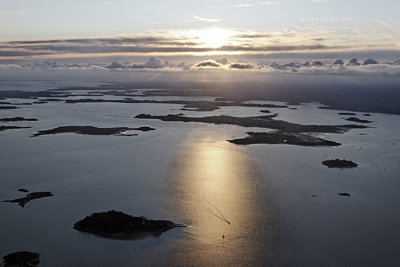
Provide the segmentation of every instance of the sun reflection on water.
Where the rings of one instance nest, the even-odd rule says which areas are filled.
[[[169,176],[169,184],[176,212],[182,214],[188,226],[185,230],[187,234],[178,246],[181,252],[174,255],[175,263],[186,265],[227,265],[260,261],[260,253],[265,256],[269,253],[265,250],[264,241],[269,238],[268,209],[264,204],[263,197],[259,195],[259,175],[256,168],[243,148],[235,146],[224,141],[218,142],[206,142],[187,143],[181,151]]]

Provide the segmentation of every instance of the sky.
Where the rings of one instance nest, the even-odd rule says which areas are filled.
[[[362,61],[377,55],[393,61],[400,59],[400,4],[398,0],[363,1],[359,0],[216,0],[191,1],[175,0],[168,1],[142,0],[131,1],[125,0],[114,1],[76,0],[65,1],[43,0],[0,0],[0,64],[7,64],[24,60],[48,60],[84,59],[95,62],[97,58],[108,58],[110,65],[114,59],[139,61],[135,68],[160,67],[172,62],[183,59],[185,66],[224,68],[225,64],[215,61],[220,58],[234,58],[243,63],[261,64],[253,58],[267,58],[272,55],[297,58],[299,54],[311,58],[334,58],[341,52],[348,61],[353,55],[362,54]],[[190,59],[191,56],[202,57],[201,60]],[[236,65],[237,69],[246,69],[246,66]],[[210,63],[200,63],[209,59],[214,61]],[[247,69],[255,67],[248,64]],[[229,66],[240,62],[231,62]]]

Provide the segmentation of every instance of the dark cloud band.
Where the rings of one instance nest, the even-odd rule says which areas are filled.
[[[222,54],[231,52],[252,53],[282,52],[289,51],[305,51],[328,50],[345,47],[334,47],[320,44],[302,45],[256,45],[252,44],[240,45],[227,45],[215,48],[207,47],[193,39],[158,36],[137,36],[134,37],[96,38],[68,39],[52,40],[35,40],[6,42],[0,43],[0,57],[24,57],[43,56],[47,55],[52,56],[64,56],[70,54],[98,54],[98,56],[110,54],[127,54],[134,53],[138,54],[155,53],[163,54],[182,53],[196,53],[219,52]],[[267,37],[267,34],[257,34],[249,35],[244,34],[236,36],[236,38],[250,38],[254,39]]]

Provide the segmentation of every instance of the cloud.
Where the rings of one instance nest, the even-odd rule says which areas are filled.
[[[14,47],[14,50],[9,49],[5,50],[0,50],[0,57],[19,57],[42,56],[48,55],[52,57],[63,56],[70,54],[82,54],[80,55],[89,54],[87,55],[94,54],[102,55],[111,54],[129,54],[133,53],[137,54],[156,53],[162,54],[175,53],[201,53],[218,52],[222,53],[227,52],[259,52],[257,53],[271,52],[298,51],[328,50],[339,47],[332,47],[320,44],[310,45],[276,45],[266,46],[244,45],[228,45],[215,48],[200,46],[199,45],[193,46],[178,42],[173,45],[163,45],[163,43],[145,44],[140,44],[121,45],[117,42],[113,45],[104,45],[96,43],[93,44],[84,42],[80,43],[75,42],[69,43],[47,42],[49,43],[41,44],[19,45]],[[109,44],[112,41],[108,40]]]
[[[254,65],[253,65],[249,63],[229,63],[229,59],[225,58],[220,58],[215,60],[211,59],[205,60],[195,63],[192,67],[192,68],[197,69],[221,69],[230,70],[228,69],[237,70],[249,70],[254,68]]]
[[[43,62],[35,62],[34,65],[35,67],[42,68],[58,68],[63,67],[59,65],[54,61],[45,61]]]
[[[357,58],[352,58],[345,64],[348,66],[356,66],[360,65],[360,62],[359,64]]]
[[[265,38],[269,38],[273,36],[272,34],[260,33],[243,33],[245,34],[240,34],[233,36],[234,38],[247,39],[254,39]]]
[[[342,65],[340,66],[344,65],[344,61],[340,59],[336,59],[332,64],[333,65]]]
[[[192,15],[192,17],[198,20],[206,22],[220,22],[220,21],[219,19],[215,19],[200,17],[201,16]]]
[[[319,61],[312,61],[310,65],[311,66],[313,66],[320,67],[324,65],[323,62]]]
[[[307,66],[306,67],[310,66],[310,64],[308,61],[303,64],[297,62],[293,62],[285,64],[281,64],[275,63],[275,62],[269,65],[269,67],[275,70],[279,70],[284,71],[290,70],[292,71],[299,68],[303,66]]]
[[[246,45],[248,46],[239,45],[233,46],[235,45],[229,45],[218,48],[215,50],[222,51],[227,51],[234,52],[232,51],[251,52],[279,52],[283,51],[314,50],[324,50],[336,48],[340,48],[338,47],[332,47],[324,45],[318,44],[314,44],[316,45],[278,45],[264,46],[260,46]]]
[[[251,64],[235,63],[234,64],[230,64],[229,68],[232,69],[237,69],[244,70],[253,69],[254,66]]]
[[[162,68],[166,65],[164,63],[160,58],[156,57],[149,57],[148,61],[143,65],[147,68]]]
[[[236,33],[228,39],[227,44],[219,47],[208,47],[197,37],[183,34],[179,32],[165,32],[161,34],[138,35],[92,38],[58,39],[42,40],[28,40],[4,42],[0,42],[0,58],[27,58],[31,57],[42,58],[49,58],[82,57],[95,56],[99,57],[113,54],[126,55],[133,54],[137,55],[142,54],[154,54],[158,55],[177,54],[200,54],[198,53],[220,54],[237,52],[246,53],[293,52],[294,51],[322,51],[343,49],[348,47],[335,45],[331,46],[327,44],[309,43],[314,38],[309,38],[304,43],[298,42],[294,45],[292,40],[288,43],[282,43],[282,38],[291,37],[296,34],[290,32],[274,33],[273,34],[252,32],[244,33]],[[264,38],[270,38],[267,43],[280,42],[269,45],[261,45],[267,42],[259,42]]]
[[[135,36],[115,37],[93,38],[86,38],[64,39],[36,40],[11,41],[2,44],[17,45],[26,45],[49,44],[57,44],[61,43],[66,44],[91,44],[114,45],[120,45],[133,43],[134,44],[142,44],[147,43],[151,44],[154,43],[171,44],[173,45],[182,44],[181,40],[182,41],[188,40],[185,38],[181,38],[162,36],[150,36],[139,35]]]
[[[176,67],[181,69],[184,70],[189,70],[190,69],[190,65],[189,67],[185,62],[181,62],[181,63],[176,66]]]
[[[117,61],[112,62],[110,65],[107,66],[108,69],[116,69],[123,68],[123,65]]]
[[[174,46],[116,46],[118,45],[110,46],[106,46],[94,45],[90,46],[84,45],[85,46],[67,45],[36,45],[29,48],[32,51],[0,51],[0,56],[24,56],[47,55],[54,56],[58,55],[73,54],[118,54],[141,53],[185,53],[190,52],[194,53],[199,52],[206,52],[211,50],[205,47],[196,47]]]
[[[0,57],[21,57],[34,56],[45,55],[50,54],[47,52],[39,52],[29,51],[11,50],[0,50]]]
[[[22,65],[18,64],[0,64],[0,70],[17,70],[26,69],[26,67]]]
[[[371,58],[366,59],[363,63],[363,65],[377,64],[379,63],[375,60]]]
[[[216,59],[215,61],[220,64],[225,65],[227,65],[229,62],[230,61],[226,58],[218,58],[220,59]]]
[[[254,6],[254,4],[248,3],[245,3],[241,4],[237,4],[233,6],[235,7],[250,7]]]
[[[183,61],[179,64],[169,63],[157,57],[150,57],[142,63],[138,63],[114,61],[110,63],[97,63],[81,64],[61,63],[53,61],[49,61],[19,64],[0,64],[0,74],[6,73],[7,71],[15,73],[22,71],[27,71],[31,72],[36,70],[45,71],[57,71],[58,73],[74,71],[76,72],[83,71],[89,71],[101,73],[106,72],[177,72],[194,71],[202,69],[211,71],[215,70],[232,71],[246,71],[272,73],[284,73],[311,74],[316,75],[320,74],[327,75],[356,75],[400,77],[400,60],[391,62],[368,64],[350,65],[344,64],[344,60],[340,59],[333,60],[307,61],[295,61],[288,63],[270,63],[254,62],[250,63],[232,62],[227,58],[210,59],[191,64]],[[349,61],[354,62],[359,60],[350,59]]]
[[[334,31],[326,31],[316,28],[310,32],[307,25],[278,31],[261,32],[255,31],[220,29],[221,35],[214,31],[206,32],[213,29],[195,30],[165,30],[150,32],[146,34],[138,34],[111,36],[39,40],[17,40],[5,42],[0,42],[0,59],[51,58],[101,57],[113,55],[130,56],[137,55],[166,56],[171,54],[184,56],[188,54],[202,55],[251,54],[272,54],[269,52],[329,52],[368,51],[377,50],[398,51],[398,40],[390,36],[383,38],[382,36],[378,38],[376,34],[366,34],[362,31],[341,35]],[[217,17],[203,17],[192,15],[197,20],[214,23],[220,21]],[[260,5],[262,3],[255,0],[248,1],[242,0],[235,3]],[[373,53],[367,57],[376,57]]]
[[[283,64],[273,63],[268,65],[264,65],[260,68],[264,71],[267,71],[289,73],[316,74],[323,74],[346,75],[367,75],[390,76],[400,76],[400,65],[396,65],[396,61],[392,63],[378,63],[365,64],[361,65],[356,58],[352,58],[347,62],[351,62],[344,65],[344,60],[338,59],[330,63],[328,62],[317,61],[307,62],[309,61],[303,63],[299,62],[294,62]],[[371,61],[366,62],[376,62],[375,60]]]
[[[354,20],[354,18],[348,17],[313,17],[309,18],[304,18],[300,19],[301,21],[306,22],[328,22],[345,21]]]
[[[132,53],[184,53],[189,52],[193,53],[202,52],[206,52],[210,48],[199,47],[199,42],[185,37],[171,36],[173,35],[163,36],[154,34],[150,36],[139,35],[132,36],[101,38],[62,39],[40,40],[26,40],[20,41],[0,42],[0,57],[41,57],[45,56],[58,57],[65,57],[65,55],[72,54],[76,57],[76,54],[108,54],[117,53],[121,54]]]
[[[218,61],[213,60],[209,59],[211,60],[207,60],[201,61],[193,65],[195,66],[192,67],[197,68],[224,68],[224,65],[217,62]]]
[[[274,1],[273,1],[259,1],[258,3],[261,5],[274,5],[278,3]]]
[[[167,64],[163,62],[163,60],[157,57],[149,57],[147,61],[143,64],[130,64],[129,62],[121,63],[117,61],[115,61],[110,64],[106,66],[106,68],[112,70],[116,70],[141,69],[146,69],[144,68],[153,69],[157,69],[167,67]]]

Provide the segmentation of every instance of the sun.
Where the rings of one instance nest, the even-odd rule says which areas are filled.
[[[233,32],[225,29],[219,28],[211,28],[209,29],[199,30],[197,34],[200,42],[204,44],[204,46],[215,48],[220,47],[229,43],[230,39],[234,34]]]
[[[237,34],[235,31],[222,28],[210,28],[206,29],[196,30],[191,30],[184,32],[184,35],[188,38],[192,39],[195,42],[199,44],[199,46],[213,48],[217,48],[229,44],[231,40],[231,38]]]

